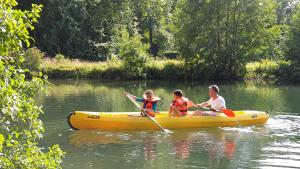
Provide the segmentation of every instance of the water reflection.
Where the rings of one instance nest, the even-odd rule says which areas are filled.
[[[128,145],[133,144],[140,145],[143,152],[144,158],[146,160],[155,160],[161,151],[162,150],[158,147],[162,144],[168,144],[168,149],[162,151],[166,151],[173,155],[175,159],[188,160],[197,146],[197,151],[201,149],[201,153],[208,154],[208,162],[213,166],[215,159],[221,158],[232,159],[235,153],[236,145],[235,140],[232,138],[239,132],[235,131],[228,133],[228,131],[219,129],[215,129],[213,130],[181,130],[175,131],[175,133],[171,135],[165,135],[159,131],[137,132],[126,132],[106,131],[84,130],[75,131],[71,133],[68,137],[70,144],[78,148],[88,148],[106,145]]]
[[[127,132],[105,131],[74,131],[70,129],[66,121],[67,114],[72,110],[103,111],[131,111],[136,110],[121,93],[126,90],[139,96],[145,89],[152,88],[162,99],[159,106],[160,111],[167,109],[170,103],[170,91],[181,88],[192,101],[199,102],[207,99],[207,84],[201,84],[197,83],[189,84],[167,82],[126,82],[74,81],[55,81],[50,96],[39,95],[36,102],[44,104],[45,113],[42,117],[45,127],[45,138],[41,144],[46,147],[58,143],[67,154],[63,164],[63,168],[81,169],[90,168],[104,169],[119,168],[161,168],[165,169],[182,168],[213,168],[217,169],[230,168],[300,168],[300,103],[299,86],[278,86],[270,84],[243,83],[229,84],[221,84],[221,94],[225,97],[230,108],[235,109],[267,110],[271,112],[271,117],[265,127],[226,128],[183,130],[177,130],[171,135],[166,135],[158,131]]]
[[[297,168],[300,164],[300,143],[299,138],[300,132],[299,121],[300,117],[286,116],[274,116],[265,127],[224,128],[188,130],[175,130],[175,134],[167,135],[159,131],[128,132],[108,131],[73,131],[69,134],[68,139],[69,143],[76,148],[78,152],[86,152],[89,156],[96,155],[102,158],[100,163],[97,159],[93,159],[93,165],[106,165],[106,160],[112,161],[112,159],[119,158],[118,163],[130,166],[134,165],[141,166],[137,168],[155,168],[164,164],[165,168],[191,168],[195,167],[214,168],[222,168],[227,165],[227,168],[265,168]],[[92,163],[89,159],[86,165]],[[136,161],[141,162],[136,165]]]

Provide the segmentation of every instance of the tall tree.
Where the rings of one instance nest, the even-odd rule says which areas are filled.
[[[288,49],[287,54],[287,58],[298,65],[300,64],[300,5],[298,5],[295,11],[296,11],[294,15],[292,16],[291,23],[288,30],[288,38],[287,43]]]
[[[167,28],[171,21],[172,8],[176,2],[175,0],[146,0],[148,1],[140,0],[131,1],[132,6],[135,11],[136,20],[138,28],[140,33],[149,44],[149,50],[152,55],[156,57],[158,54],[160,48],[163,49],[168,42],[170,34],[168,35],[169,30]],[[168,47],[171,45],[167,45]]]
[[[120,20],[126,20],[124,14],[128,14],[128,12],[123,12],[123,7],[124,1],[118,0],[48,0],[39,2],[44,5],[44,9],[41,15],[41,19],[37,25],[36,30],[33,34],[35,39],[34,43],[37,47],[51,56],[55,56],[56,54],[60,53],[72,58],[79,58],[87,60],[104,60],[109,54],[109,43],[111,42],[112,30],[115,25],[120,23]],[[25,8],[28,6],[26,2],[21,2],[20,8]]]
[[[178,30],[176,34],[177,44],[181,53],[186,59],[187,63],[191,63],[190,66],[196,68],[195,72],[207,72],[207,74],[195,75],[204,78],[230,79],[242,77],[244,72],[244,64],[248,61],[264,57],[268,57],[274,55],[272,50],[276,47],[271,44],[278,39],[280,32],[279,27],[274,26],[275,22],[275,3],[271,0],[255,0],[251,1],[243,0],[208,0],[204,1],[190,0],[181,0],[178,4],[177,19],[176,23]]]

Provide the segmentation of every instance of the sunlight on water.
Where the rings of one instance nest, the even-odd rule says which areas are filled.
[[[173,134],[167,135],[160,131],[102,131],[98,130],[88,131],[75,131],[70,129],[66,120],[68,113],[73,110],[106,111],[131,111],[135,110],[123,96],[122,92],[126,90],[139,95],[147,88],[153,88],[163,98],[159,109],[166,109],[170,102],[169,96],[171,91],[176,88],[182,88],[192,100],[200,101],[207,99],[207,85],[199,84],[188,86],[181,84],[171,86],[164,83],[132,83],[126,82],[122,83],[82,82],[58,82],[54,83],[52,95],[47,97],[41,95],[37,100],[44,105],[46,114],[42,116],[45,126],[45,139],[41,142],[42,146],[59,144],[67,154],[64,160],[63,168],[77,169],[94,168],[100,169],[123,168],[161,168],[165,169],[182,168],[211,168],[215,169],[234,168],[300,168],[300,114],[296,113],[300,108],[299,102],[290,101],[290,96],[295,100],[300,100],[300,96],[291,95],[300,91],[300,87],[291,87],[256,84],[224,84],[221,89],[223,95],[227,101],[228,107],[238,109],[267,110],[271,112],[271,116],[266,125],[246,127],[175,130]],[[232,92],[236,88],[239,92]]]

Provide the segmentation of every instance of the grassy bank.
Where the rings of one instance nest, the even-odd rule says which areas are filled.
[[[42,72],[50,78],[77,78],[100,79],[123,80],[128,79],[128,71],[124,67],[124,63],[119,60],[110,61],[106,62],[92,62],[82,61],[75,59],[67,59],[43,58],[41,66]],[[182,61],[174,60],[151,60],[147,62],[145,67],[146,79],[161,79],[178,80],[184,78],[184,69],[183,65],[184,65]]]
[[[248,63],[246,66],[246,70],[245,79],[250,80],[275,80],[282,79],[285,74],[284,72],[286,71],[285,69],[290,66],[290,62],[279,60],[277,61],[265,59],[264,60],[260,60],[262,61]]]
[[[106,62],[94,62],[82,61],[75,59],[68,59],[44,58],[42,61],[41,67],[44,74],[47,74],[49,78],[75,78],[98,79],[121,80],[125,80],[130,79],[128,71],[124,66],[123,62],[119,60],[110,61]],[[144,72],[146,73],[145,79],[154,80],[164,79],[165,80],[183,80],[185,75],[184,65],[183,61],[177,60],[172,60],[166,59],[164,60],[150,60],[146,63]],[[282,67],[286,67],[291,63],[284,61],[260,60],[262,61],[248,63],[246,66],[246,73],[244,79],[251,80],[275,80],[279,79],[282,75]]]

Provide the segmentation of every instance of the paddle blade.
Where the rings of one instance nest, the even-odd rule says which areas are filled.
[[[225,109],[221,111],[227,116],[230,117],[235,117],[235,113],[233,111],[229,109]]]
[[[173,133],[173,131],[166,129],[162,130],[166,133],[171,134]]]

